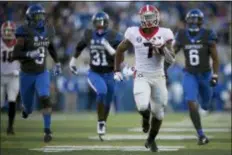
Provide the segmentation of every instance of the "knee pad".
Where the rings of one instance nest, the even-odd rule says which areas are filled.
[[[100,94],[97,94],[97,100],[96,98],[97,102],[97,103],[101,103],[99,102],[103,103],[106,97],[106,94],[102,93],[98,93]]]
[[[43,108],[48,108],[52,107],[50,101],[49,96],[43,96],[39,97],[40,105],[41,103]]]

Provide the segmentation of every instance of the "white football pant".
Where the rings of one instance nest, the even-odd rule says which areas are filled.
[[[164,75],[149,73],[139,72],[137,71],[135,75],[133,92],[136,104],[138,111],[144,111],[148,109],[149,107],[149,102],[150,104],[151,112],[153,116],[160,120],[164,119],[164,109],[167,104],[168,100],[168,93],[166,85],[166,79]]]
[[[18,76],[8,75],[2,75],[1,78],[1,107],[3,107],[5,102],[5,93],[6,93],[8,97],[8,101],[11,102],[15,102],[19,91],[19,78]]]

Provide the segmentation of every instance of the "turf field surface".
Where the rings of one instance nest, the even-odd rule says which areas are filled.
[[[95,113],[78,113],[74,114],[58,113],[54,113],[52,119],[53,141],[47,144],[43,143],[43,125],[42,116],[38,113],[34,113],[26,120],[22,119],[18,112],[15,124],[15,129],[16,135],[12,136],[6,136],[7,113],[1,113],[1,155],[67,155],[144,155],[154,154],[165,155],[231,155],[231,113],[213,113],[206,116],[202,117],[203,124],[206,133],[210,139],[210,144],[203,146],[198,146],[197,143],[196,134],[189,119],[188,113],[167,113],[160,133],[157,138],[157,142],[160,152],[156,153],[149,152],[144,146],[146,135],[141,132],[140,123],[140,116],[136,113],[125,113],[113,114],[109,116],[107,127],[107,135],[104,137],[105,141],[101,142],[96,133],[96,117]]]

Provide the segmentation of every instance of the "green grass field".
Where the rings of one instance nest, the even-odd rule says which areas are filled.
[[[16,136],[6,136],[7,113],[3,113],[1,116],[1,155],[67,155],[144,155],[154,154],[167,155],[231,155],[231,113],[220,113],[212,114],[202,117],[205,130],[211,141],[208,145],[202,146],[197,145],[196,135],[193,129],[187,113],[183,113],[179,114],[175,113],[167,114],[164,121],[161,131],[158,137],[157,143],[160,149],[160,153],[153,153],[148,151],[144,146],[146,135],[140,132],[140,116],[136,113],[122,113],[110,115],[107,127],[107,135],[104,137],[106,141],[100,142],[96,133],[96,118],[95,113],[87,113],[63,114],[57,113],[53,115],[52,127],[53,131],[53,142],[46,144],[43,141],[43,128],[42,116],[36,112],[32,114],[29,119],[23,120],[18,113],[15,125]]]

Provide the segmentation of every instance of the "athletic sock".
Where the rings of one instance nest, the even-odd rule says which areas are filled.
[[[15,117],[16,113],[16,103],[14,102],[9,102],[8,117],[8,127],[11,128],[13,127]]]
[[[162,120],[158,120],[157,118],[153,117],[152,116],[151,124],[151,128],[149,132],[148,140],[151,141],[153,141],[155,139],[159,132],[162,122]]]
[[[148,110],[144,110],[146,111],[139,111],[139,112],[142,116],[144,118],[148,120],[149,120],[150,115],[150,111]]]
[[[199,110],[190,110],[190,117],[196,130],[199,137],[204,136],[204,133],[202,129],[200,115],[198,111]]]
[[[105,105],[104,112],[104,121],[108,121],[107,120],[110,110],[110,104],[108,105],[109,104]]]
[[[44,128],[46,129],[50,129],[51,121],[51,114],[45,113],[47,114],[43,114],[44,124]]]

